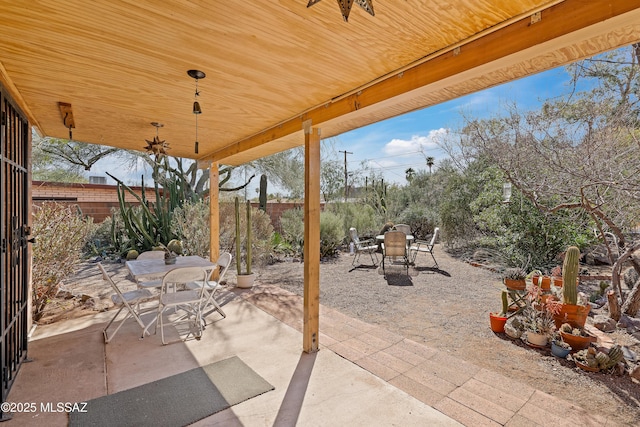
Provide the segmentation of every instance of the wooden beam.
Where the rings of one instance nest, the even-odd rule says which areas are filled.
[[[309,129],[305,128],[305,188],[304,211],[304,291],[303,350],[308,353],[319,351],[319,284],[320,262],[320,130],[316,128]]]
[[[543,43],[567,36],[574,32],[633,11],[640,8],[640,0],[585,1],[581,0],[567,0],[543,10],[537,21],[527,17],[449,50],[438,52],[416,64],[369,85],[354,93],[317,106],[286,121],[214,152],[206,154],[203,158],[218,161],[288,135],[299,130],[302,123],[309,120],[318,125],[359,110],[367,108],[452,76],[490,63]]]
[[[220,233],[219,220],[219,164],[216,162],[212,162],[209,169],[210,179],[210,190],[209,194],[210,210],[209,220],[210,224],[210,260],[213,262],[217,261],[219,254],[219,237]]]

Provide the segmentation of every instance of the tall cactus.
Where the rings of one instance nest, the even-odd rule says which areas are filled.
[[[236,267],[238,275],[244,275],[242,274],[251,275],[252,259],[252,230],[251,209],[251,205],[250,201],[246,200],[246,225],[247,229],[246,234],[246,250],[245,254],[246,268],[246,273],[242,272],[241,260],[242,238],[240,218],[240,205],[239,198],[235,197],[235,220],[236,226],[235,230],[236,234]]]
[[[251,204],[248,199],[246,202],[247,236],[246,241],[246,255],[247,273],[248,275],[252,274],[251,270],[252,264],[252,227],[251,208]]]
[[[502,290],[501,298],[502,302],[502,310],[500,314],[502,316],[506,316],[508,312],[509,305],[508,300],[508,291],[506,290]]]
[[[579,269],[579,263],[580,251],[578,247],[572,246],[567,249],[563,265],[563,300],[565,304],[577,305],[577,281]]]
[[[267,199],[267,176],[263,174],[260,179],[259,196],[259,209],[266,213]]]
[[[235,199],[235,224],[236,246],[236,264],[237,274],[240,275],[242,274],[241,265],[241,241],[240,222],[239,199],[237,196]]]

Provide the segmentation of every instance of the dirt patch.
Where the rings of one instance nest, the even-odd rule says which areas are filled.
[[[595,415],[605,416],[619,425],[636,425],[640,415],[640,384],[628,376],[617,376],[600,373],[588,373],[576,368],[572,362],[552,356],[550,351],[530,348],[520,341],[509,340],[506,336],[493,334],[489,327],[488,312],[499,310],[502,285],[499,275],[494,272],[468,264],[449,255],[438,244],[434,252],[440,268],[429,268],[432,258],[420,255],[408,276],[395,265],[386,279],[377,268],[364,267],[353,269],[351,265],[353,258],[346,254],[321,263],[320,303],[368,323],[379,325],[412,340],[425,344],[456,357],[518,380],[544,392],[575,403]],[[75,277],[67,282],[66,288],[73,293],[83,293],[94,297],[93,303],[79,302],[68,310],[54,309],[43,321],[50,321],[87,314],[108,307],[111,291],[102,284],[95,265],[85,264]],[[275,285],[299,295],[303,295],[303,264],[298,261],[288,260],[257,269],[259,283]],[[618,331],[607,336],[631,347],[640,355],[639,343],[624,331]],[[109,264],[107,269],[121,278],[125,278],[126,270],[122,264]],[[228,274],[229,283],[233,283],[235,274],[230,270]],[[588,284],[597,288],[598,281]],[[362,256],[363,263],[369,260]],[[595,315],[600,310],[592,310]]]

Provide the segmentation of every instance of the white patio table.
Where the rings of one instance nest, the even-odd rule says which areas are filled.
[[[217,264],[199,256],[177,256],[175,264],[165,264],[164,259],[131,260],[126,262],[126,267],[137,282],[141,279],[150,280],[162,279],[166,273],[174,269],[184,267],[204,267],[211,271],[215,268]],[[157,320],[157,315],[145,326],[142,337],[148,334],[148,330]]]
[[[136,281],[143,279],[147,280],[162,279],[166,273],[176,268],[185,267],[204,267],[212,270],[217,264],[199,256],[177,256],[175,264],[165,264],[163,259],[131,260],[126,262],[126,267]]]

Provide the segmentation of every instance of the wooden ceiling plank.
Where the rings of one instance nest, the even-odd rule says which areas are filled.
[[[203,158],[209,160],[220,161],[298,131],[302,120],[312,120],[314,126],[319,126],[324,122],[377,104],[462,72],[467,71],[539,44],[568,35],[575,31],[624,14],[640,8],[640,0],[616,0],[609,2],[585,2],[581,0],[567,0],[542,11],[542,19],[534,24],[528,19],[522,19],[485,36],[474,40],[462,46],[458,55],[450,51],[402,72],[402,75],[392,75],[364,89],[360,92],[331,103],[318,106],[277,126],[213,152],[207,153]]]

